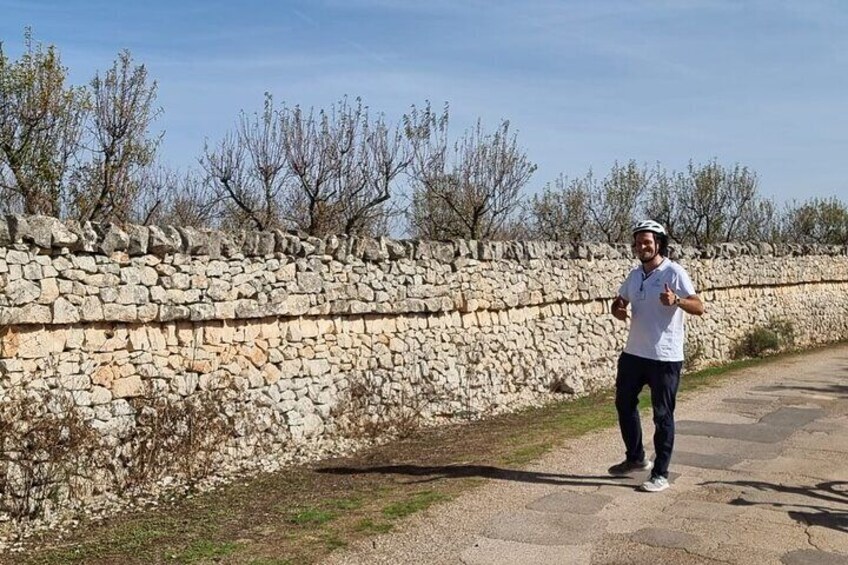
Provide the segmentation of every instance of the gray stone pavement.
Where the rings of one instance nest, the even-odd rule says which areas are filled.
[[[607,430],[570,441],[530,467],[512,473],[411,518],[398,530],[331,555],[327,563],[363,564],[382,563],[459,563],[469,565],[544,564],[695,564],[708,563],[810,565],[848,564],[848,346],[839,346],[739,371],[725,385],[678,399],[676,446],[671,466],[671,488],[661,493],[643,493],[636,488],[645,478],[642,474],[621,478],[607,476],[605,469],[622,458],[623,447],[617,430]],[[642,420],[649,453],[652,429],[649,417]]]

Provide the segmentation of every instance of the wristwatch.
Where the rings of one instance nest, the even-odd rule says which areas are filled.
[[[674,305],[679,306],[680,304],[680,297],[676,295],[675,296]]]

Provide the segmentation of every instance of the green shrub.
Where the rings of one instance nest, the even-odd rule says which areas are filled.
[[[775,332],[778,336],[781,342],[781,347],[792,347],[795,343],[795,332],[794,325],[790,321],[782,319],[772,319],[767,327]]]
[[[794,326],[791,321],[780,319],[773,319],[765,326],[756,327],[745,334],[734,350],[733,355],[735,359],[746,357],[763,357],[770,353],[793,346],[795,342],[795,333]]]

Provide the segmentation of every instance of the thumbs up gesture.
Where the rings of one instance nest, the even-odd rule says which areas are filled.
[[[667,283],[665,283],[663,292],[661,292],[659,297],[662,304],[668,306],[674,305],[676,301],[676,294],[672,290]]]

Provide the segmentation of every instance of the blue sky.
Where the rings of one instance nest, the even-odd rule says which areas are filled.
[[[661,162],[668,169],[683,169],[689,160],[744,164],[759,173],[762,193],[782,201],[813,196],[848,198],[848,2],[837,0],[782,1],[666,0],[557,1],[395,0],[232,1],[0,0],[0,37],[9,56],[20,55],[24,26],[32,26],[36,40],[57,46],[75,84],[87,83],[97,70],[107,69],[120,49],[127,48],[159,84],[159,103],[165,111],[154,127],[165,132],[161,156],[170,166],[192,167],[206,139],[214,143],[233,125],[240,110],[259,110],[266,90],[289,105],[327,107],[343,95],[360,96],[368,106],[395,121],[412,105],[450,103],[453,131],[458,134],[479,116],[490,130],[502,119],[509,119],[529,157],[539,166],[529,188],[536,191],[562,173],[574,178],[590,170],[604,174],[615,161]]]

